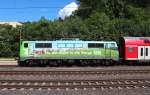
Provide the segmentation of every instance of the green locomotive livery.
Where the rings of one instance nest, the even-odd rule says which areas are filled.
[[[22,41],[20,45],[19,59],[19,63],[20,65],[24,64],[30,64],[34,63],[35,59],[37,64],[39,60],[41,65],[41,63],[42,63],[46,64],[53,60],[99,60],[99,62],[100,62],[108,60],[112,62],[113,61],[117,61],[119,56],[118,49],[116,42],[112,41],[84,41],[77,39],[61,39],[63,40],[49,41]]]

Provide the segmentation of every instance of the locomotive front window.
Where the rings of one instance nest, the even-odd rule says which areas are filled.
[[[88,48],[104,48],[104,44],[102,43],[88,43]]]
[[[132,47],[128,47],[128,52],[133,52],[134,50],[134,48]]]
[[[28,48],[28,43],[24,43],[24,48]]]
[[[105,49],[106,48],[116,49],[118,47],[115,47],[115,43],[106,43],[105,45]]]
[[[36,43],[35,46],[35,48],[52,48],[52,44],[50,43]]]

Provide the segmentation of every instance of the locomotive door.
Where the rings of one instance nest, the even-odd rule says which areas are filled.
[[[34,47],[33,43],[30,43],[29,45],[28,52],[29,56],[33,56],[34,54],[33,49],[34,51]]]
[[[145,46],[145,60],[149,60],[150,58],[150,47],[149,46]]]
[[[144,60],[145,58],[145,47],[143,46],[139,46],[138,49],[138,59],[140,60]]]
[[[150,47],[148,46],[139,46],[138,51],[138,59],[143,60],[149,60],[150,58]]]

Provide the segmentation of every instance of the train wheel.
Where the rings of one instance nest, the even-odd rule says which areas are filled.
[[[38,60],[38,66],[43,67],[44,65],[43,60]]]
[[[70,60],[72,59],[68,60],[67,61],[66,63],[67,65],[69,67],[73,66],[74,62],[74,60]]]
[[[109,60],[109,65],[111,66],[115,65],[115,62],[113,60]]]
[[[33,61],[31,60],[26,60],[25,62],[26,64],[24,65],[28,67],[32,66]]]
[[[24,67],[28,66],[28,60],[24,60],[26,61],[21,61],[19,62],[19,66],[24,66]]]
[[[109,60],[105,60],[105,64],[106,66],[110,66],[110,61]]]
[[[79,66],[83,66],[82,67],[86,66],[87,62],[86,60],[79,60]]]
[[[106,65],[106,61],[104,59],[100,59],[99,61],[98,59],[97,65],[100,66],[105,66]]]
[[[96,60],[92,60],[92,62],[89,62],[92,64],[90,65],[94,67],[98,66],[97,62],[98,64],[98,60],[94,59]]]
[[[49,66],[53,67],[57,67],[59,63],[59,62],[55,60],[51,60],[47,63],[49,63]]]
[[[25,66],[25,62],[23,61],[19,61],[18,64],[20,66]]]

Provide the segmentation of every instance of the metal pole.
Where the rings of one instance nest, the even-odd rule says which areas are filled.
[[[19,41],[20,39],[20,45],[21,43],[22,38],[21,33],[21,28],[19,32],[20,32],[19,38],[20,36]]]
[[[19,44],[18,49],[19,47],[18,51],[19,49],[18,53],[18,57],[15,59],[18,60],[19,63],[20,55],[20,49],[22,37],[21,33],[22,35],[21,31],[22,32],[20,28],[19,29]]]

